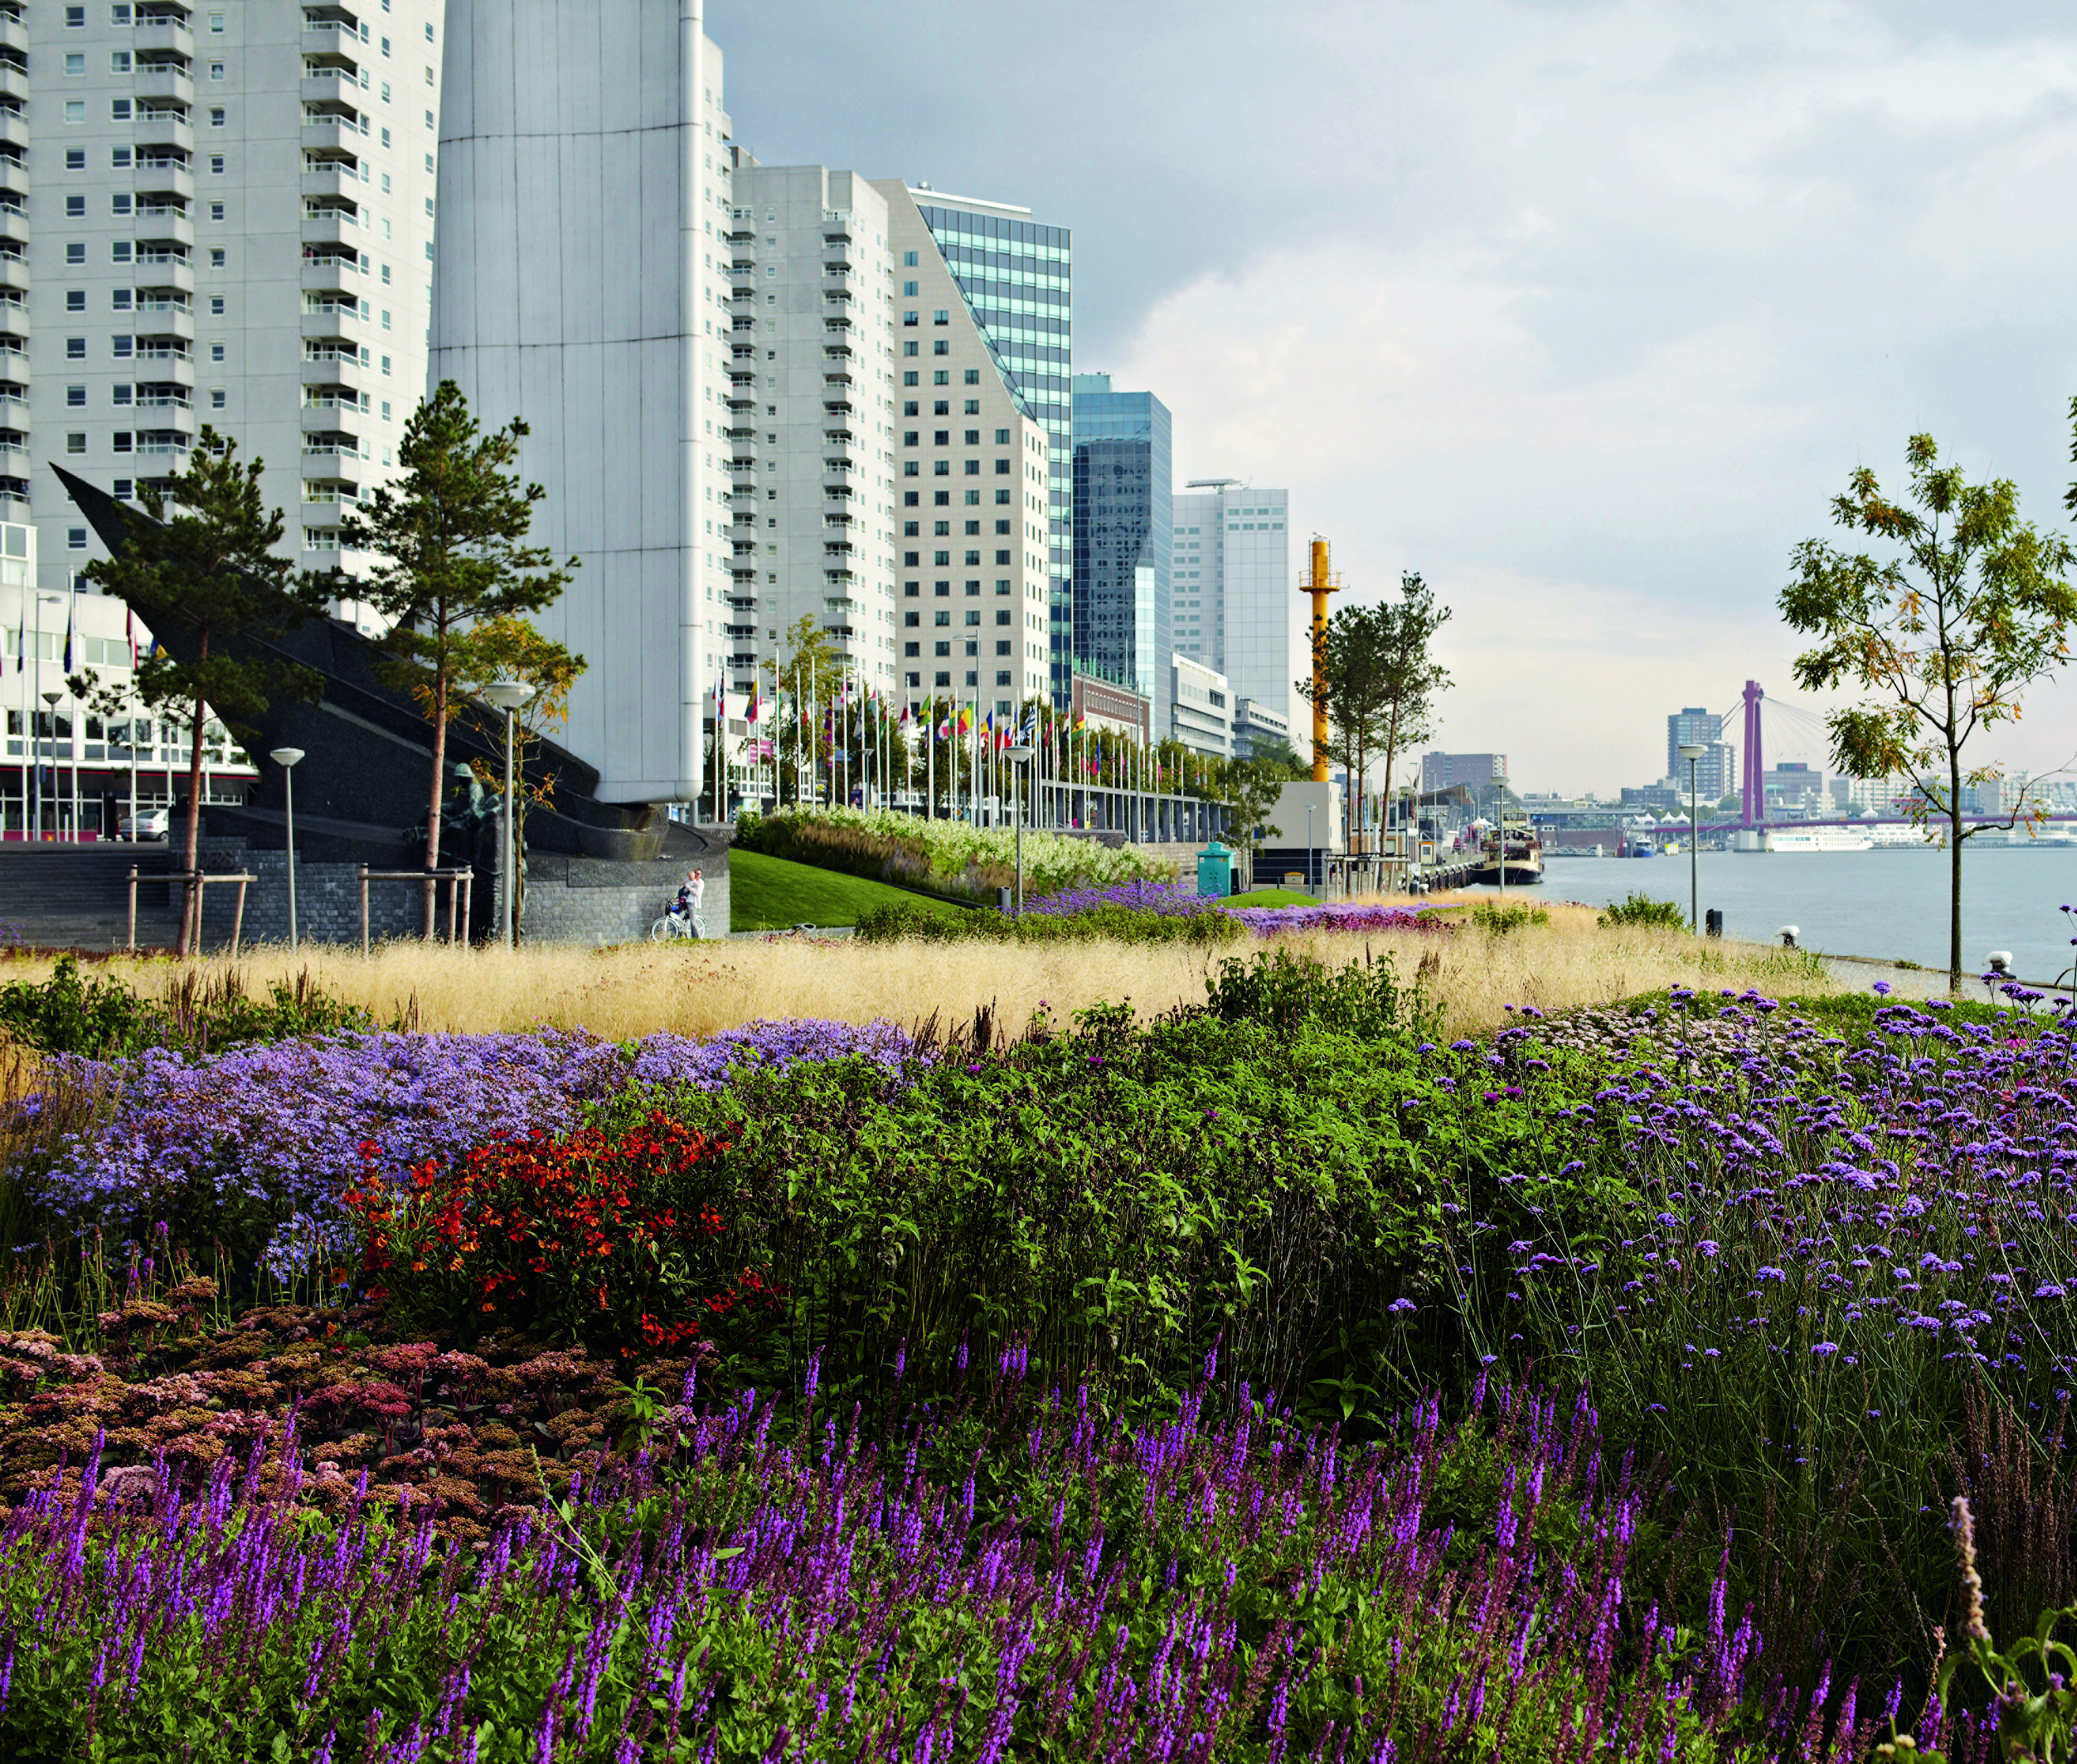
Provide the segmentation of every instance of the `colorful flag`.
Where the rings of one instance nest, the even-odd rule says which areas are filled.
[[[126,608],[126,637],[130,658],[131,667],[134,671],[138,662],[137,647],[134,629],[134,612]]]

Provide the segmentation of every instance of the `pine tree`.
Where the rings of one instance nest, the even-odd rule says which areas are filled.
[[[381,643],[389,655],[388,680],[415,696],[433,727],[425,863],[428,873],[439,867],[447,724],[462,706],[456,686],[467,632],[483,621],[526,617],[545,609],[560,596],[579,563],[573,556],[558,568],[548,548],[527,545],[534,508],[546,495],[539,484],[522,485],[512,467],[528,426],[516,417],[505,428],[483,432],[456,383],[447,380],[412,413],[399,449],[402,477],[368,493],[358,513],[343,523],[343,543],[379,559],[355,593],[393,622]],[[424,896],[423,935],[434,936],[437,891],[429,873]]]
[[[191,734],[188,799],[183,838],[183,867],[191,876],[197,869],[204,739],[210,713],[243,741],[252,738],[243,722],[263,713],[273,697],[316,698],[322,679],[313,669],[244,652],[243,642],[273,639],[305,618],[323,614],[328,597],[327,575],[297,572],[291,562],[273,554],[286,532],[282,510],[266,511],[260,489],[264,461],[238,462],[235,443],[205,425],[186,467],[162,484],[141,486],[144,517],[127,510],[128,531],[111,557],[88,564],[81,577],[127,603],[164,643],[171,642],[187,659],[161,648],[139,662],[134,684],[143,703],[180,705]],[[177,951],[185,955],[199,940],[196,888],[189,885]]]

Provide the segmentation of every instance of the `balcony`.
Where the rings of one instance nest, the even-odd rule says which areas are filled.
[[[300,239],[306,244],[341,243],[352,246],[356,250],[363,232],[356,215],[334,209],[315,213],[306,208],[302,220]]]
[[[358,460],[365,457],[360,447],[357,436],[343,432],[319,431],[305,432],[300,453],[306,459]]]
[[[848,289],[840,289],[826,290],[823,297],[826,305],[839,306],[847,306],[851,302],[854,297]]]
[[[19,111],[0,112],[0,144],[26,152],[29,144],[29,131],[25,118]]]
[[[192,448],[193,439],[186,431],[169,429],[137,431],[135,437],[135,451],[141,456],[163,456],[185,454]]]
[[[754,409],[756,401],[754,394],[746,392],[737,392],[732,391],[725,401],[732,410],[747,411]]]
[[[139,63],[133,73],[133,89],[136,98],[164,100],[190,106],[194,99],[192,79],[185,68],[167,63],[149,64]]]
[[[305,386],[341,385],[343,374],[357,374],[363,366],[362,352],[354,345],[329,343],[315,345],[306,343],[301,368],[301,381]]]
[[[187,119],[169,110],[140,114],[133,123],[133,140],[137,148],[164,147],[177,148],[191,154],[194,143],[192,128]]]
[[[181,160],[168,154],[148,157],[139,156],[134,167],[134,184],[139,196],[174,196],[184,202],[192,202],[194,189],[192,170]]]
[[[855,353],[848,342],[840,342],[835,344],[825,346],[824,353],[826,359],[848,363]]]
[[[30,287],[30,273],[25,259],[11,256],[0,257],[0,292],[19,296],[26,295]]]
[[[164,385],[137,386],[133,400],[134,406],[139,409],[188,410],[192,404],[190,389],[174,384]]]
[[[340,253],[306,257],[302,261],[302,286],[307,291],[341,291],[363,275],[356,257]]]
[[[826,443],[846,446],[851,445],[855,439],[849,429],[830,429],[825,431],[823,435]]]
[[[184,372],[191,373],[191,350],[188,343],[177,339],[140,339],[134,347],[134,360],[150,364],[154,372],[177,373]]]
[[[29,50],[28,34],[25,25],[19,18],[6,15],[0,15],[0,48],[6,48],[26,56]]]
[[[301,193],[306,198],[343,195],[357,201],[363,191],[356,163],[348,158],[316,159],[305,165],[300,181]]]
[[[344,69],[323,69],[314,70],[306,66],[300,78],[298,89],[307,120],[313,109],[357,118],[362,114],[362,89],[356,75]]]
[[[742,625],[724,625],[722,628],[724,634],[732,639],[751,640],[755,639],[757,629],[754,624]]]
[[[27,103],[30,95],[27,70],[10,61],[0,61],[0,98],[12,99],[16,104]]]
[[[131,40],[137,55],[155,57],[171,55],[192,60],[194,48],[193,35],[188,24],[173,18],[140,19],[134,27]]]
[[[306,111],[301,131],[300,143],[304,152],[335,152],[358,150],[363,133],[354,119],[332,115],[316,115]]]
[[[140,242],[158,244],[173,243],[190,250],[194,243],[194,226],[185,210],[169,204],[139,207],[135,213],[135,230]]]
[[[191,395],[194,378],[191,359],[186,353],[174,353],[169,346],[155,349],[135,348],[134,360],[148,362],[151,372],[161,377],[162,385]]]
[[[839,401],[825,401],[825,416],[830,418],[843,418],[847,420],[852,414],[852,407],[848,399]]]
[[[755,275],[755,263],[748,259],[736,259],[729,266],[730,272],[735,277],[747,280]]]
[[[175,291],[191,296],[194,287],[193,270],[186,256],[168,252],[137,253],[133,265],[139,289],[148,288],[155,291]],[[139,301],[140,308],[148,303]]]
[[[140,348],[147,338],[192,344],[194,333],[193,316],[189,308],[167,302],[139,302],[132,321],[137,328],[138,342]]]
[[[848,317],[841,315],[825,318],[825,331],[840,334],[854,328],[854,321]]]

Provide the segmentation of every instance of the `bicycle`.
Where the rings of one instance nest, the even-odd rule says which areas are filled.
[[[705,934],[697,916],[689,913],[681,914],[667,912],[653,923],[649,932],[650,941],[661,942],[680,938],[689,940],[701,940]]]

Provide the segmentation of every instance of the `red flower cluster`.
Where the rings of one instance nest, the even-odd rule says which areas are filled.
[[[470,1335],[497,1324],[561,1338],[665,1350],[695,1339],[706,1322],[746,1303],[775,1304],[782,1295],[754,1267],[729,1274],[719,1186],[726,1145],[656,1112],[625,1130],[585,1128],[558,1138],[539,1132],[522,1141],[502,1139],[475,1148],[452,1164],[432,1159],[410,1168],[401,1186],[377,1171],[377,1147],[363,1147],[368,1168],[346,1193],[345,1205],[364,1232],[364,1268],[372,1287],[404,1322]]]

